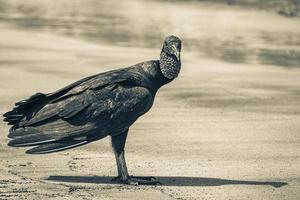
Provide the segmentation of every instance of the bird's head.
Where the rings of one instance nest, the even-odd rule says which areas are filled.
[[[169,79],[173,79],[177,77],[180,71],[181,67],[180,53],[181,51],[181,40],[177,37],[172,35],[167,37],[164,41],[160,57],[160,68],[163,75],[165,77]]]

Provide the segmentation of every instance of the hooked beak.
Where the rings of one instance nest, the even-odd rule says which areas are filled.
[[[174,54],[178,61],[180,61],[180,53],[178,49],[177,49],[175,45],[172,45],[172,49]]]

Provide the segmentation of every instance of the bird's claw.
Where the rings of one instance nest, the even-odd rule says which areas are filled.
[[[121,176],[118,176],[114,178],[110,181],[118,182],[130,185],[162,185],[155,177],[151,176],[147,177],[143,176],[129,176],[127,179],[123,180]]]

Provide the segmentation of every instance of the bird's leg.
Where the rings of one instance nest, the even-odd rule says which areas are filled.
[[[112,136],[112,144],[114,151],[116,159],[118,174],[119,175],[111,180],[125,183],[126,184],[134,185],[143,184],[148,185],[152,185],[161,184],[153,177],[147,177],[129,176],[125,159],[124,152],[125,154],[124,149],[127,136],[128,132],[128,130],[116,136]]]
[[[128,130],[124,132],[115,136],[112,136],[112,145],[114,150],[116,161],[118,173],[118,175],[117,177],[112,180],[114,181],[121,181],[123,182],[129,178],[127,177],[129,177],[126,163],[124,155],[124,149],[128,132]]]
[[[124,151],[120,152],[122,153],[116,153],[116,161],[117,165],[118,175],[115,179],[117,180],[119,179],[124,182],[128,180],[129,178],[129,176],[126,163],[124,155]]]

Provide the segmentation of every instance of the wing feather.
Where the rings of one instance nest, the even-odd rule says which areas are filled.
[[[63,88],[55,92],[47,94],[39,93],[33,95],[27,99],[17,102],[12,110],[4,114],[4,121],[8,122],[8,124],[13,125],[17,127],[24,125],[24,122],[31,120],[39,111],[50,104],[65,100],[71,97],[82,93],[89,89],[94,90],[99,88],[103,88],[117,83],[132,81],[137,77],[134,73],[130,72],[126,68],[124,69],[115,70],[95,75],[82,79]],[[49,113],[44,113],[45,115],[43,117],[44,119],[52,117],[57,114],[53,111],[52,113],[49,108]],[[78,112],[74,110],[69,114],[71,115],[66,114],[66,117],[70,117]]]
[[[41,154],[52,153],[61,151],[73,148],[87,144],[90,141],[82,140],[68,140],[64,141],[59,141],[59,142],[43,144],[36,147],[30,149],[26,151],[26,153],[31,154]]]

